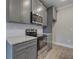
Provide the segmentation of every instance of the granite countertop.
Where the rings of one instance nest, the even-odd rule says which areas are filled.
[[[44,35],[50,35],[50,33],[40,33],[36,35],[38,36],[37,37],[29,36],[23,35],[25,34],[19,35],[11,35],[13,36],[9,35],[8,35],[6,39],[8,40],[6,41],[12,45],[20,43],[27,41],[33,40],[34,39],[38,39],[36,38]]]
[[[37,34],[37,37],[46,36],[51,35],[51,33],[41,33]]]
[[[37,37],[43,36],[42,32],[41,34],[37,34]]]
[[[42,33],[45,35],[50,35],[52,33]]]
[[[37,37],[27,36],[23,35],[22,37],[22,35],[20,36],[8,37],[7,38],[7,42],[12,45],[24,42],[29,41],[35,39],[37,39]]]
[[[49,35],[52,33],[38,33],[37,36]]]

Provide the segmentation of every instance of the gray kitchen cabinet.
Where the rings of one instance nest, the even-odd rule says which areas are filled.
[[[32,8],[32,11],[33,13],[38,15],[42,17],[43,19],[43,25],[45,25],[46,27],[47,23],[47,8],[38,0],[7,0],[7,1],[6,5],[7,3],[6,7],[7,7],[6,11],[7,11],[6,15],[7,17],[6,18],[8,22],[12,22],[23,23],[29,23],[30,25],[30,20],[31,18],[30,13]],[[31,4],[31,2],[32,2],[32,3]],[[32,6],[33,7],[31,7],[31,6]]]
[[[37,40],[35,39],[30,41],[29,41],[17,44],[13,45],[10,45],[7,41],[7,59],[37,59]]]
[[[43,15],[43,25],[46,26],[47,26],[47,10],[44,6],[44,9],[42,13],[43,13],[42,17]]]
[[[34,45],[28,48],[23,49],[16,53],[15,55],[15,59],[36,59],[36,45]]]
[[[52,34],[48,34],[50,35],[47,35],[47,45],[49,51],[52,47]]]
[[[29,23],[30,25],[30,18],[31,6],[31,0],[23,0],[23,11],[22,12],[23,16],[22,14],[23,18],[23,23]]]
[[[37,9],[38,5],[37,1],[39,0],[31,0],[32,2],[32,12],[33,14],[37,14]]]
[[[46,27],[47,23],[47,8],[38,0],[37,4],[38,2],[38,9],[37,7],[38,16],[39,14],[42,18],[43,16],[43,25],[45,25]]]
[[[26,54],[25,49],[23,49],[21,50],[15,54],[15,55],[14,59],[26,59],[26,56],[28,59],[28,56]]]
[[[49,51],[52,47],[52,27],[54,26],[52,26],[54,22],[53,21],[53,11],[52,7],[48,7],[50,8],[47,8],[47,26],[44,26],[43,29],[44,34],[45,33],[49,33],[49,35],[47,35],[47,43],[48,49]]]
[[[28,53],[28,56],[29,56],[28,59],[37,59],[37,49],[36,51],[37,46],[35,45],[32,46],[26,50],[26,53]],[[26,55],[27,55],[27,54],[26,54]]]
[[[57,20],[57,11],[55,7],[51,7],[53,8],[53,19],[56,20]]]
[[[32,0],[32,11],[33,13],[38,15],[42,17],[43,19],[43,25],[45,25],[46,27],[47,23],[47,8],[38,0]]]
[[[7,20],[8,22],[12,22],[25,23],[30,23],[30,7],[31,9],[30,4],[31,1],[29,0],[7,0],[8,2],[7,3],[7,7],[6,5],[7,9]]]

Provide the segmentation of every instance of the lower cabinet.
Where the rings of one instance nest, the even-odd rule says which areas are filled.
[[[49,34],[47,38],[47,42],[48,50],[52,49],[52,34]]]
[[[15,58],[16,59],[36,59],[37,55],[36,50],[36,45],[33,45],[33,46],[23,49],[17,52],[16,51]]]
[[[23,50],[25,49],[21,50],[15,54],[15,55],[14,59],[26,59],[27,56],[25,50]]]
[[[12,45],[7,42],[7,51],[6,49],[7,53],[7,59],[37,59],[37,40],[35,38],[34,40],[28,41],[26,42],[13,45]]]

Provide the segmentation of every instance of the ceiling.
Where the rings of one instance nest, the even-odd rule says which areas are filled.
[[[73,0],[41,0],[44,4],[46,7],[54,6],[58,8],[61,7],[65,6],[66,5],[74,3],[73,2]]]

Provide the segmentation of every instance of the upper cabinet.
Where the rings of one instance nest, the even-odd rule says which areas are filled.
[[[32,2],[32,12],[33,14],[37,14],[38,2],[37,4],[38,0],[31,0]]]
[[[42,21],[42,25],[45,25],[46,27],[47,23],[47,8],[42,4],[43,3],[38,0],[32,0],[32,13],[37,15],[41,17]],[[39,20],[38,18],[37,22]]]
[[[7,7],[6,5],[7,9],[6,8],[7,14],[6,12],[7,16],[6,14],[7,17],[7,21],[10,22],[24,23],[32,24],[30,23],[34,22],[36,25],[39,24],[46,26],[47,24],[47,8],[42,4],[43,3],[39,1],[41,0],[7,0]],[[32,13],[31,14],[31,12],[32,12]]]
[[[30,7],[31,9],[30,5],[31,7],[30,1],[32,0],[7,0],[8,2],[7,3],[7,7],[6,5],[7,9],[7,20],[8,22],[12,22],[25,23],[30,23],[30,9],[31,11]]]
[[[23,0],[23,6],[22,10],[23,8],[22,14],[23,12],[23,23],[29,23],[30,25],[30,18],[31,6],[31,0]]]
[[[55,7],[53,7],[53,21],[56,21],[57,19],[57,11]]]
[[[54,6],[51,6],[51,7],[47,8],[47,19],[49,19],[47,20],[50,25],[50,22],[56,22],[57,19],[57,11],[56,8]],[[51,21],[49,22],[49,21]]]
[[[43,17],[43,25],[46,26],[47,24],[47,8],[38,0],[38,6],[37,10],[39,15]]]

